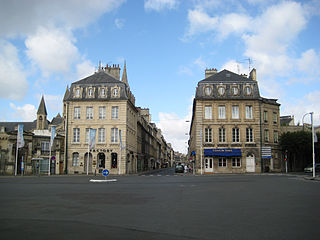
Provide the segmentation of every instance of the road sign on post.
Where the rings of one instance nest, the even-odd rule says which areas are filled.
[[[109,170],[108,169],[104,169],[102,173],[104,175],[102,176],[106,176],[105,177],[109,175]]]

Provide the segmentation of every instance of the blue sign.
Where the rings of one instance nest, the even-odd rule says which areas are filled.
[[[204,149],[204,155],[207,156],[223,156],[227,157],[230,156],[241,156],[241,149]]]
[[[108,176],[109,174],[109,170],[105,169],[104,169],[102,173],[104,177],[105,176]]]

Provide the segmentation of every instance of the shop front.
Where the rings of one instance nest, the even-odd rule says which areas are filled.
[[[223,148],[225,149],[204,149],[204,172],[205,174],[216,173],[232,173],[241,172],[242,166],[242,156],[241,149]]]

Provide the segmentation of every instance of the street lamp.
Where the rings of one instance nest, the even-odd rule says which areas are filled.
[[[313,112],[309,112],[311,113],[307,113],[303,116],[302,120],[302,124],[304,127],[304,117],[309,114],[311,115],[311,119],[312,133],[312,150],[313,166],[313,178],[315,178],[315,156],[314,141],[314,132],[313,117]]]

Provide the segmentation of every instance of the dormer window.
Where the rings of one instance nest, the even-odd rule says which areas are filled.
[[[218,92],[220,96],[223,96],[225,93],[225,88],[221,86],[219,87],[218,88]]]
[[[116,96],[114,97],[118,96],[118,89],[116,87],[113,91],[113,96]]]
[[[75,96],[78,97],[80,97],[80,89],[78,87],[75,92]]]
[[[245,89],[246,96],[247,95],[251,95],[252,93],[252,88],[250,86],[246,86]]]
[[[116,86],[115,87],[111,89],[111,96],[116,98],[119,97],[120,97],[120,95],[119,90],[120,92],[120,87]]]
[[[94,89],[90,88],[88,90],[88,96],[91,97],[93,96],[93,90]]]
[[[206,86],[205,89],[205,94],[206,96],[210,96],[212,92],[212,88],[210,86]]]
[[[234,95],[238,95],[239,91],[238,87],[234,86],[232,88],[232,94]]]
[[[100,91],[101,96],[105,96],[106,94],[105,88],[101,88],[101,93]]]

